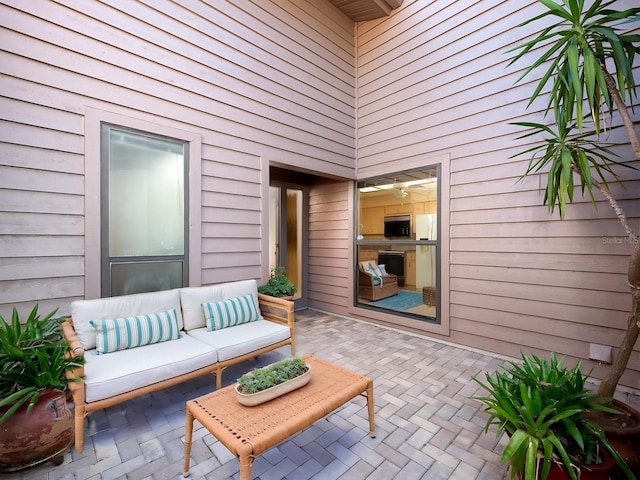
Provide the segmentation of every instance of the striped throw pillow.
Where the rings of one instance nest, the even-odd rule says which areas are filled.
[[[256,305],[254,294],[248,294],[243,296],[226,299],[221,301],[206,303],[202,303],[206,321],[206,326],[208,331],[217,330],[241,324],[258,320],[262,317]]]
[[[90,323],[96,331],[96,346],[98,354],[103,354],[150,344],[173,340],[180,338],[176,309],[145,315],[112,319],[91,320]]]

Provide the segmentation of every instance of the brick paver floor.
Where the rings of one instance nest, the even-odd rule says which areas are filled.
[[[499,456],[504,440],[496,438],[495,433],[482,433],[486,417],[478,411],[480,403],[470,398],[481,391],[471,378],[487,370],[494,371],[504,360],[481,353],[434,341],[428,338],[324,313],[308,310],[296,313],[297,354],[310,353],[374,378],[377,438],[368,437],[366,399],[358,397],[323,419],[258,457],[253,464],[253,475],[261,480],[348,479],[358,480],[421,479],[498,480],[504,477],[505,469],[500,465]],[[43,464],[20,472],[2,474],[0,480],[29,479],[109,480],[116,479],[142,480],[180,479],[181,475],[186,401],[204,394],[215,387],[213,377],[205,377],[92,414],[88,418],[84,452],[79,454],[73,450],[66,454],[62,465]],[[191,479],[239,479],[238,461],[196,421],[191,456]],[[224,385],[232,384],[244,372],[286,357],[290,349],[284,348],[224,371]]]

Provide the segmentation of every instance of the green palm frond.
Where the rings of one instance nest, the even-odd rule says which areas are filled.
[[[610,24],[640,20],[640,8],[633,8],[622,11],[613,10],[608,8],[614,1],[603,2],[599,0],[594,1],[590,8],[585,10],[584,0],[568,1],[559,4],[551,0],[539,0],[548,10],[521,24],[523,26],[547,17],[556,17],[557,22],[545,28],[534,38],[509,51],[520,51],[508,65],[512,65],[535,48],[542,48],[543,52],[525,71],[518,79],[516,84],[539,67],[550,61],[545,72],[531,96],[528,107],[537,98],[551,79],[549,110],[554,103],[565,108],[567,124],[575,122],[578,129],[583,127],[583,105],[586,100],[597,134],[601,131],[600,119],[603,115],[602,106],[611,115],[611,99],[602,73],[608,59],[612,60],[615,68],[618,86],[623,98],[635,96],[636,85],[633,73],[634,56],[640,53],[640,47],[636,45],[640,40],[640,35],[621,35],[619,27]]]
[[[640,20],[640,7],[618,11],[611,8],[615,1],[595,0],[586,5],[584,0],[538,0],[546,8],[542,13],[524,22],[520,26],[528,25],[541,20],[550,23],[539,34],[508,51],[517,52],[508,65],[521,60],[535,51],[541,51],[515,82],[518,83],[540,67],[544,69],[528,102],[527,109],[548,88],[548,100],[543,117],[553,114],[554,127],[532,122],[514,122],[528,130],[519,139],[541,135],[546,139],[539,145],[527,149],[513,156],[525,154],[533,155],[525,175],[537,173],[546,174],[547,181],[543,202],[553,212],[557,205],[560,216],[564,218],[568,204],[574,200],[574,175],[578,175],[582,194],[587,193],[595,207],[592,181],[596,179],[602,187],[608,189],[607,179],[619,180],[612,167],[616,165],[633,166],[616,160],[610,145],[600,142],[597,138],[607,127],[613,114],[614,98],[606,79],[617,83],[616,89],[623,101],[636,97],[636,83],[633,70],[634,61],[640,52],[640,35],[622,33],[629,23]],[[587,132],[582,131],[588,118],[593,127]],[[612,67],[615,73],[610,75],[606,66]]]
[[[532,147],[518,153],[510,158],[526,154],[531,155],[528,167],[521,179],[533,173],[547,173],[547,182],[543,202],[553,212],[557,205],[561,218],[565,216],[567,204],[572,202],[575,185],[574,180],[574,174],[578,175],[582,194],[588,193],[592,203],[596,206],[596,200],[593,192],[592,171],[596,176],[598,181],[607,188],[610,178],[618,179],[618,173],[611,167],[615,165],[634,168],[630,165],[615,159],[619,156],[610,149],[611,145],[602,143],[594,139],[594,131],[573,134],[575,126],[564,127],[560,125],[557,132],[545,125],[532,122],[515,122],[514,124],[532,129],[518,139],[544,133],[547,137],[543,144]]]

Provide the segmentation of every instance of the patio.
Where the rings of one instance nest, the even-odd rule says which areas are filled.
[[[254,475],[262,480],[299,479],[382,479],[398,478],[421,479],[502,479],[505,470],[499,463],[500,444],[494,435],[481,432],[486,418],[478,412],[479,403],[469,399],[480,390],[470,377],[495,368],[505,360],[405,333],[311,310],[297,312],[297,354],[311,353],[371,377],[374,381],[377,438],[369,439],[365,398],[359,397],[315,424],[257,458],[253,466]],[[6,479],[181,479],[186,400],[202,395],[214,388],[212,378],[201,378],[90,415],[84,454],[67,453],[61,466],[45,464],[24,471],[2,475]],[[191,459],[191,479],[215,479],[238,478],[238,461],[196,421]],[[229,385],[244,372],[285,357],[289,350],[282,349],[225,371],[224,384]]]

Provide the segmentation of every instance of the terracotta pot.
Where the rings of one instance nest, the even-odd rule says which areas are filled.
[[[238,383],[235,387],[236,395],[240,404],[247,406],[255,406],[261,404],[297,389],[307,384],[311,378],[311,370],[309,366],[307,366],[307,371],[303,374],[287,381],[264,390],[251,394],[245,394],[238,390]]]
[[[51,459],[57,465],[63,462],[62,454],[72,443],[74,436],[74,416],[67,403],[65,393],[58,390],[46,390],[41,393],[38,401],[31,411],[27,412],[27,405],[25,404],[6,420],[0,424],[0,471],[10,471],[22,469]],[[2,412],[6,411],[9,407],[5,407]]]
[[[608,451],[602,448],[603,462],[599,464],[579,466],[580,473],[576,472],[577,477],[581,480],[610,480],[616,478],[612,474],[616,465],[615,461]],[[571,477],[567,470],[566,466],[562,463],[553,462],[546,480],[570,480]],[[515,476],[515,480],[524,480],[524,473],[519,471]],[[504,478],[511,478],[508,471]]]
[[[616,400],[612,400],[612,407],[623,412],[623,415],[616,415],[600,412],[588,412],[585,416],[599,425],[605,433],[608,440],[623,458],[636,477],[640,478],[640,412],[623,402]],[[619,472],[620,479],[625,477]]]

